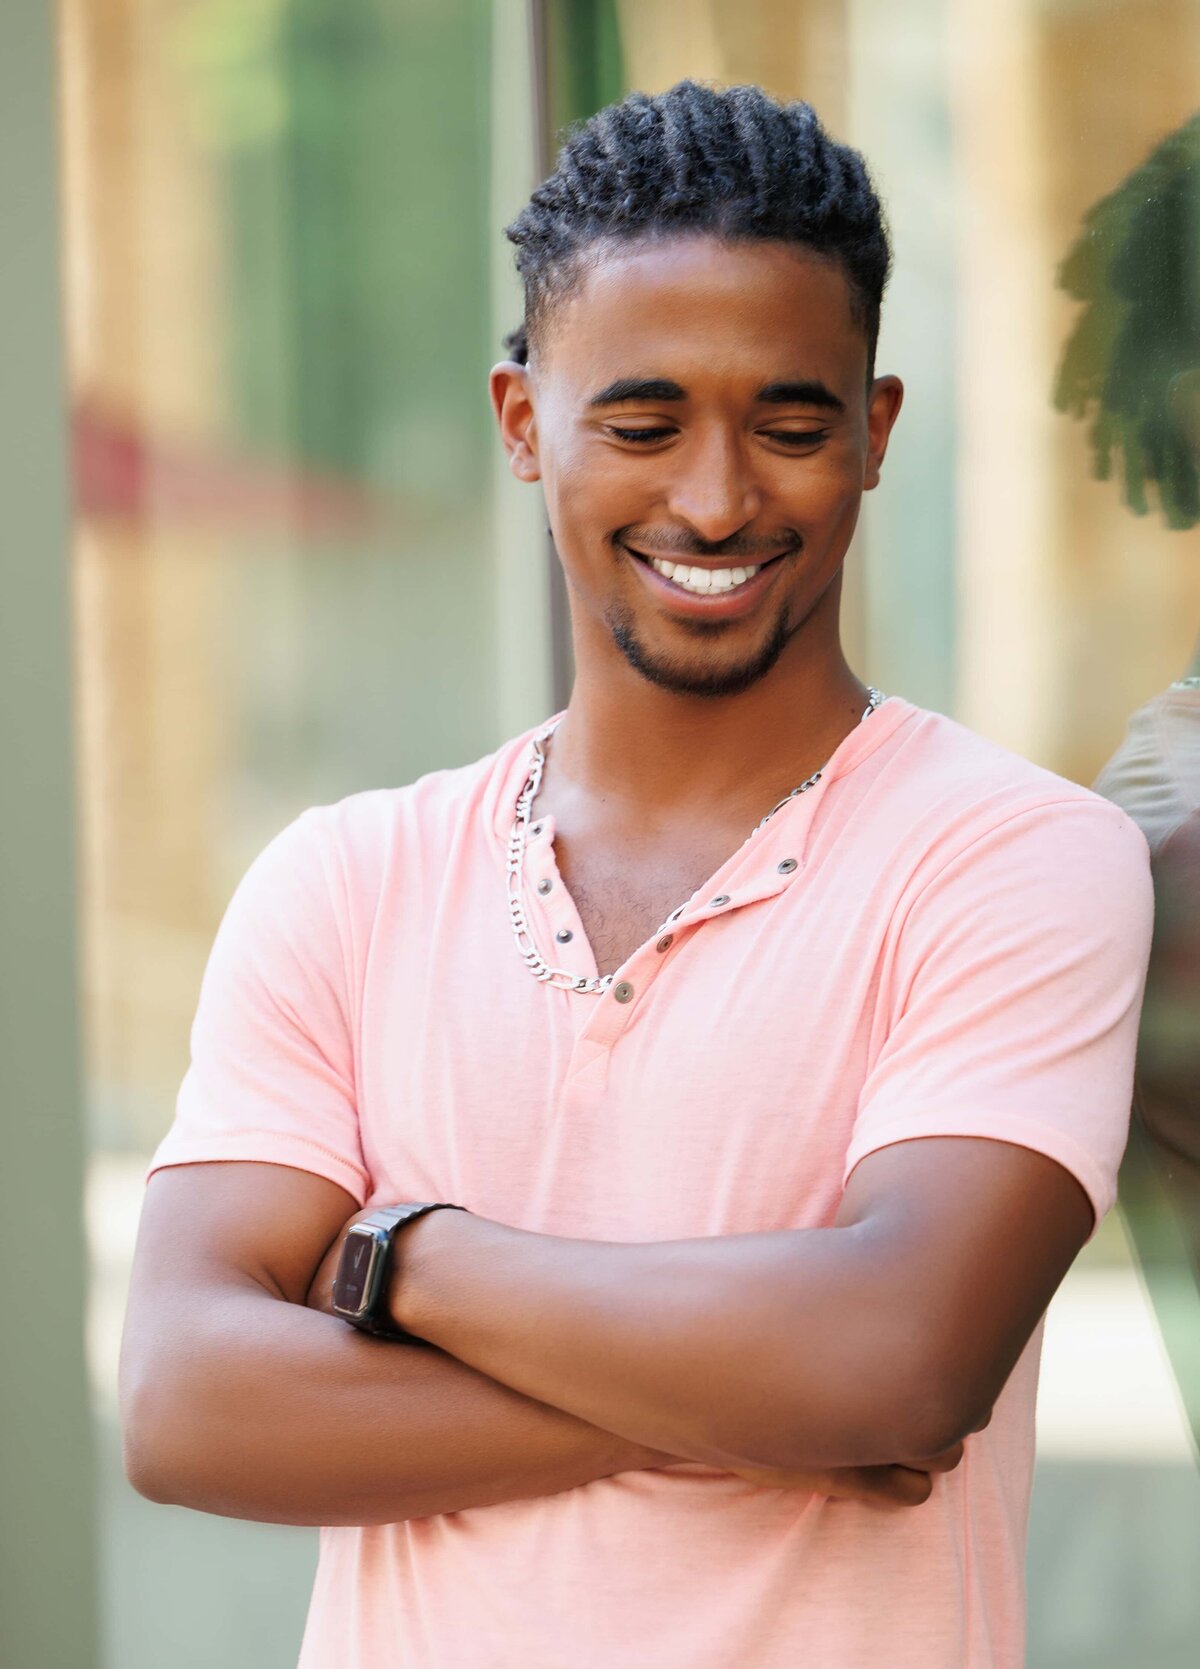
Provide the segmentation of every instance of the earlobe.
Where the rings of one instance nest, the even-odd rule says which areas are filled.
[[[509,465],[511,473],[519,480],[526,483],[537,482],[540,478],[540,472],[532,453],[523,445],[509,451]]]

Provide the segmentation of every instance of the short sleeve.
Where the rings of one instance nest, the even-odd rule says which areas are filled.
[[[305,811],[269,843],[245,872],[222,918],[205,970],[191,1033],[190,1062],[179,1091],[174,1122],[155,1153],[146,1178],[162,1167],[196,1162],[237,1160],[277,1163],[314,1172],[340,1185],[362,1206],[369,1188],[359,1137],[349,980],[328,865],[337,860],[323,839],[323,807]]]
[[[844,1175],[871,1151],[910,1138],[955,1135],[997,1139],[1039,1151],[1065,1167],[1083,1185],[1095,1212],[1092,1233],[1115,1200],[1117,1175],[1128,1134],[1137,1032],[1152,926],[1153,902],[1146,842],[1123,812],[1094,796],[1022,810],[971,840],[915,891],[894,932],[880,978],[880,1025],[860,1098]]]

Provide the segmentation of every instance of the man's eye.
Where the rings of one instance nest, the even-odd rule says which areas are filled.
[[[618,439],[635,443],[657,441],[668,437],[675,432],[669,428],[652,428],[626,429],[609,425],[608,433]]]
[[[763,431],[764,437],[796,448],[817,444],[828,439],[829,430],[821,431]]]

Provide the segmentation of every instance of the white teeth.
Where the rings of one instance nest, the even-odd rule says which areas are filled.
[[[696,594],[706,594],[712,592],[725,592],[743,584],[758,573],[760,565],[719,570],[709,570],[685,564],[678,564],[655,558],[650,558],[651,566],[660,574],[682,588]]]

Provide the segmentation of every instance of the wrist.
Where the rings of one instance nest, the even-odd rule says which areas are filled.
[[[389,1318],[394,1325],[415,1336],[435,1342],[431,1336],[439,1310],[437,1295],[439,1274],[446,1274],[445,1257],[457,1238],[470,1233],[469,1225],[477,1221],[467,1211],[439,1209],[424,1214],[401,1226],[394,1235],[388,1280],[387,1305]]]

